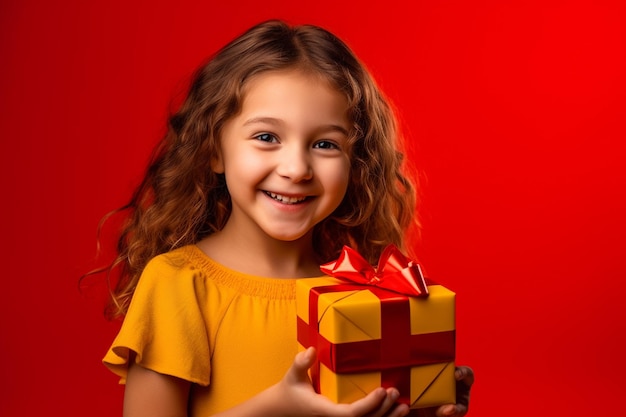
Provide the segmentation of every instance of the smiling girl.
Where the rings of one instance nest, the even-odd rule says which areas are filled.
[[[307,373],[316,356],[312,349],[297,354],[295,280],[322,275],[318,266],[337,257],[343,245],[351,245],[372,263],[388,243],[404,248],[404,234],[414,216],[414,188],[401,171],[402,154],[398,151],[396,124],[392,111],[366,69],[343,42],[324,29],[308,25],[293,27],[276,20],[257,25],[224,47],[197,72],[186,100],[170,120],[169,131],[158,146],[145,177],[128,204],[120,210],[130,214],[118,242],[118,255],[107,271],[120,267],[120,278],[112,294],[111,315],[125,317],[121,328],[103,362],[125,382],[124,416],[405,416],[409,407],[396,403],[398,390],[379,388],[352,404],[335,404],[314,392]],[[439,407],[438,415],[464,416],[473,375],[468,367],[457,368],[458,404]]]

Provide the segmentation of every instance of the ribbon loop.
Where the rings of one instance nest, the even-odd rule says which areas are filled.
[[[409,296],[427,297],[429,292],[419,265],[405,256],[395,245],[389,244],[380,255],[378,266],[375,268],[371,265],[357,252],[348,246],[344,246],[337,260],[324,264],[320,266],[321,271],[330,276],[360,284],[375,286]]]

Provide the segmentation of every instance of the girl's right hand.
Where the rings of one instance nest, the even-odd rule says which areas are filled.
[[[408,405],[396,403],[399,393],[395,388],[379,388],[369,393],[366,397],[349,404],[337,404],[322,395],[315,393],[308,374],[308,369],[314,364],[316,357],[315,348],[311,348],[297,354],[292,365],[280,383],[275,386],[280,402],[286,408],[280,410],[288,416],[295,416],[300,417],[309,416],[348,417],[395,417],[406,416],[409,411]]]

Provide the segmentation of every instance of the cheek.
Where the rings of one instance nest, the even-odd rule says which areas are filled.
[[[225,169],[226,175],[234,178],[236,177],[241,179],[250,181],[266,175],[268,170],[268,158],[256,153],[242,151],[237,153],[235,158],[232,157],[227,159],[225,163]]]
[[[261,173],[267,171],[269,166],[269,160],[267,156],[263,156],[252,154],[248,154],[242,153],[240,158],[238,160],[239,170],[247,174],[253,176],[255,172]]]
[[[347,191],[350,180],[350,167],[349,162],[346,161],[333,169],[329,169],[327,172],[329,173],[327,180],[327,189],[332,192],[334,196],[334,200],[336,200],[338,205],[343,199]]]

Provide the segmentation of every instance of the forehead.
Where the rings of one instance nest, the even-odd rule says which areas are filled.
[[[243,90],[243,99],[241,113],[248,116],[252,113],[262,113],[269,117],[301,118],[305,116],[310,121],[317,119],[331,119],[337,122],[348,123],[348,101],[344,94],[323,77],[314,73],[294,69],[288,70],[270,71],[259,74],[248,80]]]

